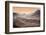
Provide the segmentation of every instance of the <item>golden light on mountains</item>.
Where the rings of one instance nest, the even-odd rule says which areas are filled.
[[[13,7],[13,11],[14,13],[23,14],[23,13],[27,14],[35,12],[35,10],[39,9],[38,8],[32,7]]]

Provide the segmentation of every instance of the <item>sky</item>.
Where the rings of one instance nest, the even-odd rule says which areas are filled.
[[[27,14],[31,14],[38,10],[38,8],[32,7],[13,7],[13,12],[20,14],[25,14],[23,13]]]

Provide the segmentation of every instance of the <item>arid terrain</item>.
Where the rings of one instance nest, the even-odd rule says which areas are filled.
[[[39,27],[40,25],[40,10],[37,10],[36,12],[31,15],[32,14],[21,14],[13,13],[13,27],[15,28],[18,27],[16,28],[21,27]]]

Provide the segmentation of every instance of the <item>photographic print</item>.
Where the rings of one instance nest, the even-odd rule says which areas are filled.
[[[40,27],[40,8],[34,7],[13,7],[13,27]]]
[[[6,17],[5,22],[5,33],[12,33],[10,34],[15,33],[21,33],[34,32],[44,32],[45,28],[45,22],[44,24],[45,20],[45,14],[44,16],[45,12],[44,9],[45,11],[45,4],[43,3],[39,3],[29,2],[25,2],[13,1],[6,1],[5,4],[5,19]]]

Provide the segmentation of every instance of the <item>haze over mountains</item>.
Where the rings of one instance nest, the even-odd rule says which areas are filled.
[[[29,14],[31,13],[27,14],[23,13],[24,14],[13,13],[13,25],[14,29],[16,27],[39,27],[40,25],[40,10],[39,9],[34,12],[35,13]]]

